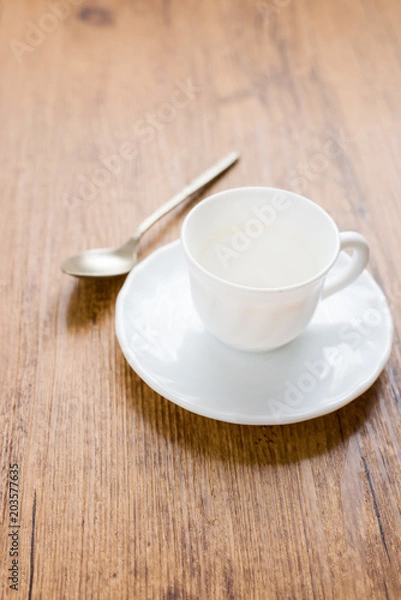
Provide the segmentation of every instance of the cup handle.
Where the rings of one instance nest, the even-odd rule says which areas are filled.
[[[347,266],[343,268],[341,272],[326,283],[323,288],[322,299],[324,299],[339,291],[353,282],[364,271],[369,259],[369,246],[367,240],[361,235],[355,232],[340,232],[340,252],[349,249],[353,250],[352,258]]]

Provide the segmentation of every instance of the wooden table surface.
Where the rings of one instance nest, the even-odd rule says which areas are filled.
[[[287,599],[400,599],[401,451],[400,345],[401,101],[401,4],[396,0],[159,0],[1,0],[0,5],[0,137],[1,375],[1,598],[154,600]],[[361,397],[331,415],[297,424],[281,426],[246,426],[226,424],[189,413],[153,392],[127,365],[114,334],[115,298],[125,279],[79,281],[60,272],[59,262],[79,249],[122,244],[141,220],[201,171],[233,149],[242,153],[240,164],[209,188],[208,192],[244,185],[269,185],[302,192],[330,212],[341,229],[359,230],[372,246],[370,269],[388,296],[396,326],[391,359],[376,384]],[[177,237],[186,208],[162,220],[142,242],[141,257]],[[18,521],[10,522],[9,479],[18,476]],[[9,555],[15,541],[18,563]]]

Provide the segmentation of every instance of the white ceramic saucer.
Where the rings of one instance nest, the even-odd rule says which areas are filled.
[[[205,330],[192,305],[186,267],[180,243],[176,241],[159,249],[132,270],[118,295],[116,307],[116,331],[123,353],[133,369],[153,390],[185,409],[210,418],[241,424],[281,424],[298,422],[330,413],[351,401],[368,389],[378,377],[388,359],[391,350],[393,327],[388,304],[381,290],[370,274],[365,271],[353,285],[320,303],[312,322],[304,333],[293,342],[275,351],[263,353],[245,353],[225,346]],[[349,259],[342,254],[338,264]]]

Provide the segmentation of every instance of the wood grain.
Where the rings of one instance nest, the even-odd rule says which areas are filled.
[[[400,264],[401,46],[401,4],[395,0],[251,0],[113,0],[84,1],[0,1],[1,124],[0,163],[1,429],[1,549],[0,594],[2,598],[171,600],[210,599],[395,599],[401,597],[401,527]],[[393,354],[379,381],[363,396],[332,415],[296,425],[269,427],[234,426],[187,413],[151,391],[125,363],[114,334],[114,301],[124,279],[105,282],[77,281],[60,273],[59,262],[79,249],[120,244],[143,218],[215,160],[235,148],[243,154],[240,164],[212,186],[212,191],[240,185],[270,185],[299,190],[329,210],[341,228],[361,231],[372,243],[371,271],[389,296],[396,327]],[[18,593],[8,588],[8,463],[20,464],[20,576]],[[141,257],[177,237],[184,209],[165,219],[144,240]],[[102,162],[120,152],[125,156],[108,176]]]

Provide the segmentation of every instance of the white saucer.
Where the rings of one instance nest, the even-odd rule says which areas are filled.
[[[345,405],[368,389],[378,377],[388,359],[391,350],[393,330],[392,320],[386,299],[371,275],[365,271],[355,283],[320,304],[312,322],[304,333],[293,342],[275,351],[263,353],[245,353],[225,346],[205,330],[192,305],[186,268],[180,242],[176,241],[159,249],[132,270],[118,295],[116,306],[116,331],[123,353],[133,369],[153,390],[180,406],[200,415],[232,423],[261,425],[293,423],[327,414]],[[338,264],[349,259],[342,254]]]

